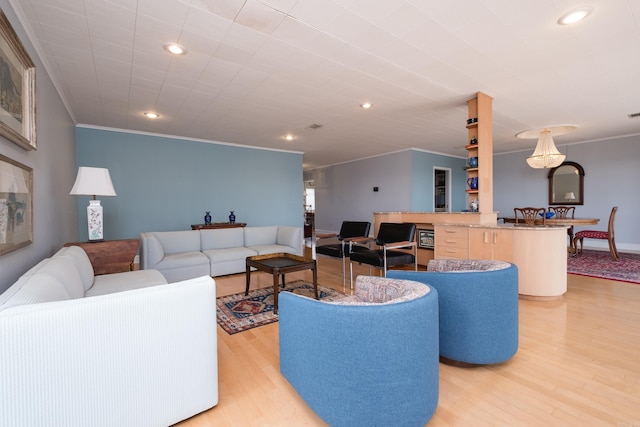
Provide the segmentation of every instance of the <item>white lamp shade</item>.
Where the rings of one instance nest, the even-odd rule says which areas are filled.
[[[111,180],[109,170],[105,168],[85,167],[79,167],[76,180],[70,192],[73,195],[109,196],[117,196]]]
[[[558,166],[565,160],[566,156],[558,151],[551,136],[551,131],[548,129],[544,129],[540,134],[535,151],[531,156],[527,158],[527,162],[531,168],[553,168]]]
[[[566,194],[565,192],[564,199],[567,200],[575,200],[576,197],[575,196],[574,192],[567,192]]]

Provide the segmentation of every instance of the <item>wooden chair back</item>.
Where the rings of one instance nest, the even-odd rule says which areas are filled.
[[[543,225],[546,223],[546,216],[545,218],[546,209],[542,208],[530,207],[524,207],[522,208],[514,208],[515,224],[535,225],[537,219],[541,220]]]
[[[562,219],[569,218],[573,219],[574,217],[575,211],[575,207],[573,206],[555,206],[553,207],[549,207],[549,212],[553,212],[554,213],[556,218]]]

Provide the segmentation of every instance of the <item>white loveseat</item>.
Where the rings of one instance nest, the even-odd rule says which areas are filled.
[[[218,276],[246,272],[245,258],[249,256],[283,252],[303,255],[303,239],[302,228],[279,226],[247,227],[158,232],[146,232],[140,234],[140,266],[142,270],[151,269],[160,271],[168,281],[173,282],[203,275]]]
[[[0,296],[0,426],[168,426],[212,407],[218,403],[218,388],[215,281],[207,276],[168,285],[160,272],[152,270],[127,272],[93,277],[93,270],[86,254],[80,247],[71,246],[44,260],[27,272]]]

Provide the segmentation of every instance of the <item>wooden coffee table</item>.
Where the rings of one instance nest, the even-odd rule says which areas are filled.
[[[307,258],[288,253],[275,253],[270,254],[253,256],[246,258],[246,286],[245,295],[248,295],[250,286],[251,268],[252,267],[259,271],[267,272],[273,275],[274,305],[274,314],[278,314],[278,279],[281,274],[282,277],[282,285],[284,288],[285,282],[285,273],[307,270],[312,270],[315,298],[319,299],[317,284],[317,275],[316,260]]]

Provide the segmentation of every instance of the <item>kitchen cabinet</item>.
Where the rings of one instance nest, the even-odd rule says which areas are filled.
[[[469,227],[464,225],[434,225],[435,239],[435,244],[434,255],[435,259],[469,259]]]
[[[477,259],[500,260],[509,262],[513,262],[513,237],[514,233],[513,228],[479,227],[470,227],[469,232],[469,243],[470,251],[469,255],[470,259]]]

